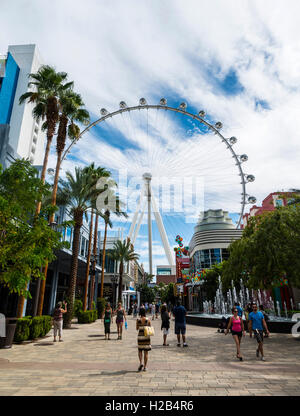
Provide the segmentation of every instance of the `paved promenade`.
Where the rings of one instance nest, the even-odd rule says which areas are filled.
[[[117,340],[116,325],[112,325],[112,340],[104,341],[103,321],[82,325],[74,324],[72,329],[64,331],[64,343],[53,343],[52,330],[47,337],[38,341],[15,345],[9,350],[0,350],[0,396],[38,395],[45,396],[104,395],[162,395],[166,396],[179,395],[244,395],[287,396],[300,395],[300,340],[286,334],[271,334],[270,338],[265,340],[265,352],[266,362],[262,362],[255,357],[256,341],[247,335],[242,344],[243,362],[239,362],[235,357],[235,346],[231,335],[217,334],[216,329],[187,325],[187,336],[188,348],[177,348],[174,332],[174,320],[171,324],[171,334],[168,338],[169,347],[162,347],[162,335],[160,329],[161,320],[154,320],[155,335],[152,339],[152,350],[149,354],[148,372],[137,373],[138,364],[135,323],[132,317],[128,317],[128,330],[124,331],[123,340]]]

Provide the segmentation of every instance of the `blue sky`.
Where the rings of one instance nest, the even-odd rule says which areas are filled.
[[[254,174],[257,180],[248,186],[248,193],[257,197],[259,204],[270,192],[299,187],[300,139],[295,125],[300,115],[300,29],[299,25],[300,5],[297,0],[289,0],[288,5],[278,0],[227,0],[191,0],[187,3],[177,0],[143,0],[114,0],[114,4],[101,0],[87,0],[83,2],[67,0],[53,0],[49,3],[38,0],[12,2],[8,0],[1,0],[2,29],[0,43],[0,53],[6,54],[8,44],[36,43],[45,62],[67,72],[81,94],[93,119],[97,119],[103,107],[110,111],[116,110],[123,99],[129,106],[136,105],[142,96],[151,104],[158,103],[163,96],[176,108],[183,100],[188,103],[188,111],[196,113],[200,110],[206,110],[208,122],[223,122],[222,134],[226,137],[236,136],[238,141],[234,148],[238,154],[246,153],[250,159],[243,165],[245,173]],[[74,169],[74,165],[84,166],[92,161],[117,173],[119,169],[127,170],[128,178],[141,176],[145,169],[150,169],[157,178],[171,177],[177,181],[193,176],[204,178],[205,208],[216,207],[235,212],[239,211],[240,185],[236,169],[228,149],[202,126],[182,116],[153,112],[149,115],[148,124],[145,114],[128,114],[95,128],[82,139],[64,163],[62,171]],[[170,244],[174,244],[174,235],[180,233],[188,245],[195,223],[185,223],[185,216],[162,213]],[[144,223],[136,248],[142,254],[141,258],[147,269],[146,228]],[[165,262],[159,235],[154,227],[154,264]],[[114,230],[123,225],[125,235],[130,223],[115,223]],[[55,167],[55,152],[49,159],[49,166]],[[51,15],[51,36],[49,36],[49,15]]]

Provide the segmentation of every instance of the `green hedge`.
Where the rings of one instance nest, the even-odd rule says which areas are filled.
[[[89,310],[84,312],[82,311],[78,313],[78,323],[84,324],[87,323],[91,323],[96,321],[98,316],[97,310]]]
[[[30,328],[32,320],[33,319],[29,316],[27,317],[21,318],[17,320],[16,330],[15,331],[14,338],[14,342],[21,342],[29,339],[30,335]]]
[[[82,313],[83,307],[83,302],[79,299],[75,299],[74,306],[74,316],[78,317],[78,315],[81,311]]]
[[[46,336],[51,329],[52,325],[52,317],[45,315],[46,316],[35,317],[33,318],[29,316],[24,317],[17,320],[17,324],[14,337],[14,342],[20,342],[28,340]]]

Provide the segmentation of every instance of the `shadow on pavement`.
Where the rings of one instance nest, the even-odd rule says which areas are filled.
[[[130,373],[138,373],[138,371],[132,370],[121,370],[119,371],[102,371],[98,374],[91,374],[88,376],[111,376],[124,375]]]
[[[33,345],[35,346],[45,346],[54,345],[54,342],[40,342],[42,343],[37,343]]]

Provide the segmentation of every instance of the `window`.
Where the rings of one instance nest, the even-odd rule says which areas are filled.
[[[276,207],[280,207],[283,206],[283,200],[281,199],[276,199],[275,203]]]
[[[82,235],[81,240],[81,244],[80,255],[84,257],[85,251],[86,240]]]

